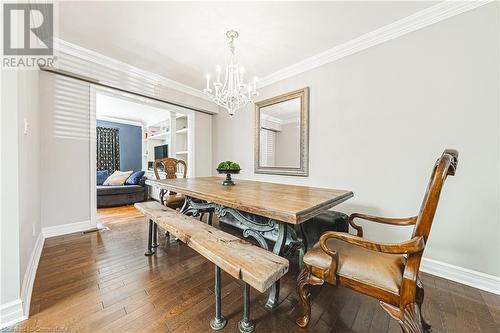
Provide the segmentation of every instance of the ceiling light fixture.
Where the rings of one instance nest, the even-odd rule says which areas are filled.
[[[244,75],[245,71],[243,67],[238,64],[235,54],[234,40],[239,36],[238,31],[230,30],[226,32],[226,37],[230,39],[229,44],[230,53],[229,58],[226,62],[225,71],[225,76],[223,81],[221,81],[221,66],[216,65],[216,80],[213,84],[213,89],[210,88],[210,73],[206,73],[206,87],[203,91],[218,105],[225,108],[228,112],[230,116],[234,116],[235,111],[243,107],[252,102],[254,97],[258,96],[256,89],[257,77],[253,77],[253,83],[244,83]]]

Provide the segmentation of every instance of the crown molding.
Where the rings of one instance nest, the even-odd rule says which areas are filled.
[[[126,72],[137,77],[144,78],[148,80],[176,90],[202,99],[211,101],[210,98],[201,91],[192,87],[162,76],[136,67],[126,63],[85,48],[56,37],[54,37],[54,49],[90,62],[121,72]]]
[[[325,51],[263,77],[258,81],[258,89],[274,83],[327,64],[364,50],[426,27],[492,2],[494,0],[475,0],[463,1],[447,0],[422,10],[404,18],[372,31]],[[144,70],[99,53],[54,37],[54,49],[72,55],[90,62],[105,66],[109,68],[127,73],[156,82],[162,85],[199,98],[210,101],[212,100],[200,90],[154,73]]]
[[[282,120],[276,117],[266,114],[262,114],[261,117],[263,120],[267,120],[278,124],[280,125],[284,122]]]
[[[362,35],[349,41],[313,56],[261,78],[258,83],[258,88],[262,88],[274,83],[327,64],[369,48],[394,39],[460,14],[474,9],[493,1],[494,0],[483,0],[455,1],[447,0],[415,13],[409,16],[377,29]]]

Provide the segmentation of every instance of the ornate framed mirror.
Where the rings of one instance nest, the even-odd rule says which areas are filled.
[[[297,176],[308,176],[308,165],[309,107],[309,87],[305,88],[260,101],[255,104],[255,145],[254,149],[255,163],[255,173]]]

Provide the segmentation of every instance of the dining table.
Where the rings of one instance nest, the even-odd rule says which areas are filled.
[[[208,211],[215,214],[219,219],[220,223],[227,224],[240,229],[244,238],[252,238],[263,248],[281,256],[287,256],[293,251],[298,251],[300,264],[307,246],[302,226],[319,214],[353,197],[353,191],[248,180],[236,180],[234,186],[223,186],[223,177],[201,177],[162,179],[149,179],[145,181],[147,185],[171,192],[179,193],[185,196],[185,201],[180,213],[196,216]],[[266,303],[266,308],[273,309],[279,304],[280,284],[278,280],[270,289],[269,295]]]

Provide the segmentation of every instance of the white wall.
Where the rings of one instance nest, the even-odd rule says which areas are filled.
[[[195,168],[195,176],[199,177],[204,176],[210,176],[212,173],[212,118],[213,116],[201,113],[194,113],[194,146]]]
[[[88,223],[90,229],[90,171],[89,167],[90,155],[90,123],[89,84],[77,80],[42,72],[40,76],[41,134],[41,169],[40,173],[41,187],[41,216],[43,228],[74,223]]]
[[[1,283],[0,296],[0,328],[5,327],[26,318],[26,306],[29,302],[31,288],[26,281],[32,281],[29,277],[36,272],[31,269],[35,244],[42,245],[36,241],[41,234],[39,177],[40,161],[38,92],[38,70],[20,69],[1,70],[1,109],[0,113],[1,125],[1,183],[0,206],[1,244],[0,279]],[[21,35],[17,34],[14,38],[21,39]],[[25,132],[25,119],[28,125]],[[18,33],[23,31],[19,25]],[[19,20],[18,25],[23,24]]]
[[[283,124],[280,131],[276,133],[275,161],[275,166],[295,167],[300,168],[300,124],[297,120],[297,122]]]
[[[1,140],[1,205],[0,209],[1,217],[1,251],[0,272],[1,276],[0,303],[2,307],[8,303],[18,300],[20,296],[19,244],[19,194],[18,161],[19,152],[18,143],[18,103],[17,94],[18,88],[17,84],[18,80],[16,71],[12,70],[6,71],[2,70],[1,77],[1,110],[0,114],[1,128],[0,134]],[[4,320],[2,317],[2,325]]]
[[[19,164],[19,210],[20,232],[19,236],[20,246],[20,278],[23,279],[33,250],[37,239],[41,231],[40,188],[40,139],[39,106],[39,71],[31,70],[19,70],[18,84],[20,93],[18,107],[19,112],[18,116]],[[28,130],[26,134],[24,131],[24,120],[26,120],[28,125]]]
[[[2,86],[1,93],[2,97],[1,128],[2,146],[1,163],[2,167],[1,178],[1,266],[0,318],[2,317],[1,327],[18,320],[23,317],[23,302],[27,301],[29,290],[23,282],[27,273],[36,242],[41,233],[40,210],[39,174],[40,160],[38,93],[38,71],[30,70],[11,70],[2,72]],[[28,123],[28,132],[24,134],[24,118]],[[21,290],[22,285],[27,290]]]
[[[499,180],[499,18],[498,3],[492,3],[320,67],[261,89],[259,99],[264,99],[306,86],[310,86],[310,176],[305,178],[254,174],[254,113],[253,106],[239,112],[231,119],[223,112],[214,117],[213,140],[214,148],[213,169],[220,160],[230,159],[240,163],[243,170],[239,177],[263,180],[352,190],[356,196],[336,209],[349,213],[356,211],[386,216],[411,216],[417,214],[434,161],[445,148],[457,148],[461,154],[456,177],[450,177],[444,189],[425,257],[500,277]],[[367,237],[380,240],[402,240],[410,235],[410,229],[364,224]]]

